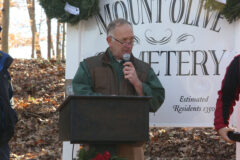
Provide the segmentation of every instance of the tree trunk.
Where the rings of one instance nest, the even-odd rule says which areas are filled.
[[[47,56],[48,54],[48,60],[52,59],[51,58],[51,47],[52,49],[51,45],[52,41],[51,43],[51,19],[47,18],[47,22],[48,32],[48,47],[47,54],[48,52]]]
[[[3,2],[2,17],[2,29],[3,27],[2,34],[2,51],[8,53],[8,40],[9,24],[9,14],[10,4],[10,0],[4,0]]]
[[[65,61],[65,34],[66,36],[65,28],[66,24],[64,22],[63,24],[63,30],[62,37],[63,35],[62,40],[62,61]]]
[[[55,55],[55,51],[54,50],[52,38],[51,39],[51,44],[52,54],[53,56],[51,57],[56,58]]]
[[[59,50],[60,42],[60,23],[58,20],[57,25],[57,29],[56,42],[56,59],[59,60],[60,60],[60,48]]]
[[[30,57],[34,58],[34,50],[36,49],[37,58],[41,58],[41,51],[39,41],[39,35],[36,28],[35,15],[35,0],[26,0],[27,2],[28,10],[30,18],[31,29],[32,33],[32,56]]]

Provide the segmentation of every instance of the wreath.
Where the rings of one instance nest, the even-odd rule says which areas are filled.
[[[205,8],[207,9],[214,10],[219,10],[222,15],[226,18],[229,23],[231,23],[238,20],[240,17],[240,0],[227,0],[226,4],[224,6],[224,4],[219,2],[215,0],[206,0],[205,4]]]
[[[99,1],[97,0],[40,0],[40,4],[43,8],[46,14],[49,19],[55,18],[59,20],[61,22],[65,22],[73,24],[75,24],[82,20],[86,20],[94,15],[98,14],[99,12]]]
[[[128,160],[125,158],[121,158],[117,156],[112,156],[108,151],[104,151],[104,153],[103,154],[95,152],[95,150],[93,149],[86,150],[82,148],[81,147],[77,154],[77,158],[78,156],[77,160]]]

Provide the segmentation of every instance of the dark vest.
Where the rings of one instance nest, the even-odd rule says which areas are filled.
[[[110,59],[106,51],[105,53],[104,53],[100,55],[88,58],[85,60],[87,64],[91,77],[93,89],[93,91],[97,93],[101,93],[104,95],[137,95],[136,91],[132,85],[128,80],[124,79],[120,82],[120,86],[118,91],[118,87],[117,76],[112,67],[110,63]],[[134,66],[137,74],[140,81],[145,82],[147,79],[147,75],[149,71],[150,67],[147,63],[141,61],[132,56],[131,57],[130,59]]]

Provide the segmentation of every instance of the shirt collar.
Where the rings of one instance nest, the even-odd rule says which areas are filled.
[[[123,61],[121,60],[119,60],[115,59],[115,58],[109,48],[108,48],[107,52],[109,56],[111,62],[115,62],[120,63]]]

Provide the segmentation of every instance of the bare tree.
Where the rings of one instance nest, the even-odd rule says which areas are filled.
[[[28,10],[30,18],[30,22],[32,34],[32,53],[31,57],[34,58],[34,52],[36,48],[36,50],[37,58],[41,58],[41,50],[39,42],[39,35],[37,31],[35,17],[35,0],[26,0],[28,8]]]
[[[56,58],[55,55],[55,53],[53,43],[52,36],[51,38],[51,44],[52,54],[53,56],[52,57]]]
[[[2,34],[2,51],[8,53],[8,41],[9,25],[9,14],[10,4],[10,0],[4,0],[3,2],[2,17],[2,29],[3,27]]]
[[[56,56],[57,60],[60,60],[61,56],[60,58],[61,55],[60,54],[60,48],[59,50],[60,42],[60,23],[58,20],[57,25],[57,29],[56,42]]]
[[[63,29],[62,33],[63,31],[62,36],[62,60],[65,61],[65,38],[66,32],[65,31],[66,29],[65,28],[66,24],[64,22],[63,24]]]
[[[47,18],[47,22],[48,34],[48,50],[47,54],[48,56],[48,60],[52,59],[51,58],[51,47],[52,49],[51,45],[52,41],[51,43],[51,19]]]

